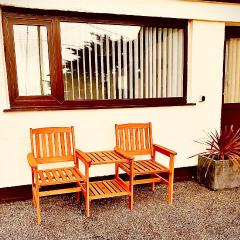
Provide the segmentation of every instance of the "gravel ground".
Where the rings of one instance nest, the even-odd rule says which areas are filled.
[[[38,239],[90,239],[164,239],[168,240],[173,239],[179,239],[210,240],[215,239],[240,240],[240,188],[214,192],[203,187],[194,182],[183,182],[179,183],[175,183],[174,200],[173,205],[169,206],[166,200],[167,188],[162,185],[157,185],[155,192],[151,192],[148,186],[139,186],[135,187],[135,201],[134,210],[129,211],[127,197],[98,200],[92,201],[90,209],[92,216],[88,219],[85,218],[84,202],[77,202],[74,195],[61,195],[41,198],[41,213],[42,221],[41,225],[36,225],[36,215],[35,210],[30,200],[17,202],[0,204],[0,239],[29,239],[33,240]]]

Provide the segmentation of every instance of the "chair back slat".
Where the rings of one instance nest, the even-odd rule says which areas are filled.
[[[139,155],[152,154],[152,136],[151,123],[133,123],[129,124],[116,124],[115,126],[116,140],[116,145],[121,149],[127,152],[135,155]]]
[[[71,142],[70,133],[66,133],[66,139],[67,151],[67,155],[72,155]]]
[[[149,143],[150,145],[149,138],[149,129],[144,129],[145,135],[145,148],[149,148],[150,147]]]
[[[34,143],[35,151],[34,150],[36,157],[39,157],[41,154],[40,145],[39,134],[37,134],[36,134],[34,139],[33,137],[33,142],[35,139],[35,145]]]
[[[119,131],[119,137],[120,135],[119,140],[119,147],[123,149],[124,148],[124,144],[123,131],[121,128]]]
[[[125,146],[125,151],[129,151],[128,152],[130,151],[129,144],[129,129],[125,128],[124,130],[124,134]]]
[[[47,157],[48,153],[47,155],[47,148],[46,143],[47,145],[46,140],[46,135],[45,134],[41,134],[41,138],[42,150],[42,155],[43,157]]]
[[[31,141],[32,151],[35,157],[39,163],[59,162],[70,161],[74,161],[75,159],[74,153],[75,153],[74,131],[72,127],[66,128],[57,127],[53,128],[46,128],[30,129]]]
[[[59,134],[55,132],[54,135],[54,145],[55,149],[54,147],[55,151],[55,156],[59,156],[60,155],[59,146]]]
[[[134,132],[135,132],[135,144],[136,150],[137,152],[140,148],[139,143],[140,143],[139,134],[139,130],[137,127]]]
[[[53,137],[51,133],[48,133],[48,140],[49,152],[49,156],[52,157],[54,156],[53,147]]]
[[[142,127],[140,130],[139,128],[140,134],[140,150],[144,149],[144,130]]]
[[[131,128],[130,130],[129,128],[130,140],[130,148],[131,150],[135,150],[134,136],[133,133],[134,130]]]
[[[64,132],[61,132],[60,135],[60,139],[61,153],[63,156],[66,156],[65,145],[65,143],[64,134],[65,136]]]

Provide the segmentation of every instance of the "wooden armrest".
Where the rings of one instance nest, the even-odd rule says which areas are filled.
[[[159,145],[155,144],[153,144],[153,146],[154,150],[163,154],[167,156],[174,155],[178,154],[174,151]]]
[[[127,153],[118,147],[115,147],[114,149],[116,153],[117,153],[123,157],[129,160],[134,160],[134,156],[131,155]]]
[[[81,160],[84,164],[91,164],[92,160],[83,152],[77,149],[76,150],[76,157]]]
[[[29,164],[31,168],[35,168],[36,169],[38,165],[36,160],[33,155],[33,153],[28,153],[27,158]]]

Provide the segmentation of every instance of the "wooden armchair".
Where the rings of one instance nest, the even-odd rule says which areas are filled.
[[[27,154],[28,162],[31,168],[32,174],[32,185],[33,203],[37,210],[37,222],[39,225],[41,221],[40,212],[40,197],[59,194],[76,192],[79,200],[79,193],[81,190],[80,183],[82,179],[81,174],[78,168],[78,163],[76,157],[75,143],[74,136],[74,127],[54,127],[52,128],[46,128],[30,129],[31,145],[31,153]],[[54,163],[58,163],[61,162],[73,162],[72,166],[68,167],[55,168],[51,167],[47,167],[42,170],[39,169],[39,165],[45,164],[45,166],[50,165]],[[64,184],[68,184],[72,182],[74,186],[67,186],[63,187]],[[57,189],[56,187],[49,190],[49,186],[53,185],[57,185]]]
[[[171,204],[173,196],[173,189],[174,167],[174,157],[177,153],[171,150],[161,146],[152,143],[152,128],[151,123],[133,123],[129,124],[125,124],[115,125],[116,145],[115,150],[117,153],[130,160],[132,159],[132,164],[124,163],[116,164],[116,172],[115,174],[118,178],[119,167],[129,175],[129,187],[132,193],[129,201],[129,205],[133,208],[133,185],[150,183],[153,191],[156,182],[161,182],[168,186],[168,203]],[[169,166],[166,166],[157,162],[155,158],[157,152],[163,154],[169,157]],[[146,160],[136,160],[135,156],[148,155],[150,157]],[[144,177],[138,180],[134,180],[135,175],[150,175],[150,177]],[[162,177],[159,175],[164,173]],[[167,174],[167,178],[163,176],[166,176]]]

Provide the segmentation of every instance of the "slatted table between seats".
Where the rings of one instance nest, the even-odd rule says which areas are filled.
[[[94,181],[89,183],[89,196],[90,200],[113,197],[119,196],[130,195],[129,187],[119,178],[113,178],[115,179],[99,181]],[[122,156],[118,154],[114,151],[100,151],[96,152],[85,152],[85,154],[91,161],[91,165],[95,165],[110,164],[124,163],[128,164],[128,160],[123,158]],[[83,184],[82,186],[85,191],[85,185]]]

